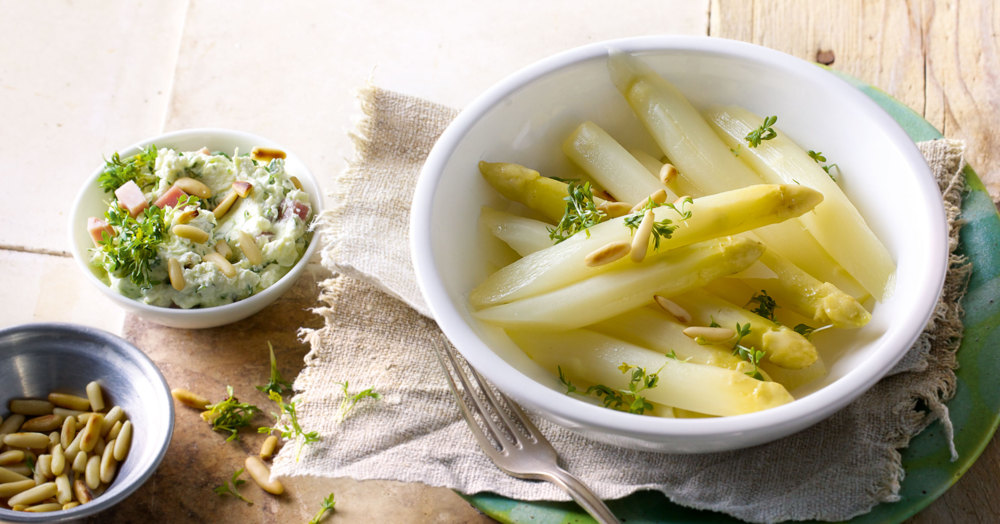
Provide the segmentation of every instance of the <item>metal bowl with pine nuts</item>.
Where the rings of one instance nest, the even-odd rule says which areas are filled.
[[[136,347],[118,337],[90,327],[53,323],[19,325],[0,330],[0,435],[1,486],[14,491],[0,495],[0,522],[51,522],[74,521],[109,508],[128,497],[152,476],[166,453],[173,431],[173,402],[165,380],[155,364]],[[88,457],[93,466],[76,468],[73,461],[78,455]],[[95,489],[86,488],[88,474],[100,478]],[[84,444],[90,430],[98,435],[94,442]],[[110,422],[106,433],[94,421]],[[71,485],[71,497],[65,497],[66,484]],[[38,483],[23,490],[18,484]],[[42,437],[43,443],[30,442],[33,437]],[[102,413],[101,418],[87,415],[93,411]],[[31,511],[13,511],[12,506],[27,509]],[[60,439],[68,441],[65,452]],[[63,475],[50,473],[62,469]],[[28,493],[38,487],[39,494]],[[68,424],[75,420],[84,424]]]

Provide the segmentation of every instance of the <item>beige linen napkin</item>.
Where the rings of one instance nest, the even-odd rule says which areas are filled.
[[[295,383],[302,427],[321,432],[322,442],[305,447],[300,460],[295,461],[294,446],[284,446],[272,469],[280,476],[305,475],[412,481],[474,493],[487,491],[522,500],[567,500],[554,485],[512,479],[495,467],[477,447],[450,394],[432,350],[435,323],[421,315],[427,310],[416,286],[406,247],[409,205],[415,180],[427,152],[456,112],[415,98],[370,87],[360,95],[366,117],[355,136],[357,155],[348,170],[334,183],[336,203],[322,218],[327,245],[323,253],[323,264],[339,274],[323,283],[317,313],[325,317],[325,328],[302,332],[312,348]],[[962,333],[960,304],[970,268],[954,254],[943,297],[925,333],[897,369],[858,400],[825,421],[780,441],[738,451],[698,455],[672,455],[622,449],[596,442],[539,419],[538,424],[554,443],[566,468],[584,478],[603,499],[619,498],[640,490],[659,490],[681,505],[720,511],[751,522],[807,519],[842,520],[866,512],[878,503],[897,500],[902,471],[898,450],[934,419],[950,427],[944,402],[953,395],[955,355]],[[963,187],[961,144],[944,140],[919,144],[940,183],[950,220],[956,217]],[[344,396],[338,382],[350,381],[350,393],[372,386],[384,396],[380,401],[365,400],[342,423],[332,417]],[[957,225],[952,224],[952,248],[957,244]]]

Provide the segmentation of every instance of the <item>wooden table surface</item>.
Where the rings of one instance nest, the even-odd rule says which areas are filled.
[[[303,309],[314,301],[318,267],[283,300],[242,327],[194,332],[164,328],[128,318],[85,281],[68,252],[67,220],[75,193],[105,155],[163,131],[194,127],[229,127],[264,135],[295,150],[328,187],[352,152],[348,132],[359,112],[352,92],[368,81],[458,108],[505,75],[549,54],[594,41],[645,34],[707,35],[748,41],[822,63],[882,89],[916,111],[947,136],[967,141],[967,157],[995,199],[1000,195],[1000,138],[993,122],[1000,114],[999,12],[991,1],[896,0],[694,0],[603,2],[596,0],[510,1],[497,3],[313,0],[290,2],[202,0],[140,3],[124,0],[84,3],[0,0],[0,158],[6,191],[0,193],[0,327],[41,320],[88,324],[127,336],[155,359],[173,386],[212,387],[239,380],[239,374],[253,367],[237,349],[264,347],[266,339],[277,342],[285,375],[294,375],[306,350],[294,337],[295,328],[319,321]],[[170,521],[304,521],[328,489],[337,492],[339,513],[329,522],[488,522],[450,490],[394,482],[294,481],[298,495],[274,503],[255,493],[256,506],[217,500],[210,488],[229,466],[216,445],[185,432],[173,443],[169,457],[216,458],[210,470],[179,490],[167,489],[191,462],[173,463],[137,495],[101,518],[105,521],[137,521],[153,510]],[[995,437],[978,461],[952,489],[911,520],[917,523],[1000,521],[1000,448]],[[177,416],[178,428],[187,428],[190,412]]]

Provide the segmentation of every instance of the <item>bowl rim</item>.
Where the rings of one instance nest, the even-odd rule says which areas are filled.
[[[919,336],[940,296],[947,268],[947,225],[937,186],[922,155],[900,126],[884,111],[857,89],[820,67],[782,52],[744,42],[704,36],[642,36],[593,43],[565,51],[536,62],[506,77],[473,100],[444,131],[429,154],[418,179],[413,201],[410,228],[410,246],[418,283],[429,309],[444,333],[469,362],[488,379],[517,400],[572,425],[579,425],[613,435],[637,438],[653,442],[681,438],[760,433],[778,425],[787,429],[784,433],[747,441],[746,445],[761,443],[805,428],[838,411],[866,391],[885,375],[906,353]],[[791,403],[755,413],[726,417],[698,419],[655,419],[611,410],[582,401],[566,402],[563,395],[525,375],[491,350],[463,320],[457,308],[452,304],[436,270],[434,255],[430,247],[432,206],[437,186],[449,159],[463,137],[483,115],[519,89],[555,71],[586,61],[607,56],[609,48],[632,53],[683,52],[727,56],[784,70],[810,81],[822,83],[853,104],[864,108],[889,139],[899,147],[907,171],[917,173],[915,180],[927,209],[937,215],[933,221],[941,226],[927,233],[929,242],[942,247],[940,256],[928,263],[929,284],[920,291],[918,303],[926,305],[906,321],[915,328],[894,332],[882,343],[898,349],[890,354],[882,352],[870,358],[878,358],[877,365],[850,372],[817,391]]]
[[[313,230],[313,238],[295,265],[275,283],[258,293],[233,303],[203,308],[182,309],[150,305],[124,296],[115,292],[95,275],[76,242],[75,233],[80,226],[77,215],[84,204],[90,187],[96,185],[97,179],[104,167],[103,163],[87,179],[74,199],[69,218],[69,236],[71,251],[75,260],[86,276],[103,294],[122,306],[154,319],[158,316],[168,316],[180,323],[202,319],[208,310],[220,316],[230,317],[261,302],[270,303],[283,293],[282,284],[289,280],[295,280],[303,271],[321,243],[318,233]],[[318,217],[323,211],[323,193],[318,181],[302,160],[293,152],[272,140],[251,133],[225,128],[211,128],[207,127],[176,130],[149,137],[133,144],[118,153],[124,158],[134,155],[149,145],[170,142],[198,135],[216,135],[232,141],[246,141],[266,147],[282,150],[302,167],[302,173],[310,184],[314,186],[317,194],[309,196],[314,206],[314,217]]]
[[[168,383],[159,368],[145,353],[132,343],[119,336],[95,327],[71,323],[53,322],[38,322],[0,328],[0,339],[7,336],[27,333],[48,335],[55,334],[98,340],[122,355],[138,364],[144,371],[143,378],[151,378],[155,387],[164,393],[166,400],[166,410],[151,410],[167,420],[164,438],[148,468],[140,472],[134,481],[122,487],[116,492],[114,487],[104,493],[115,497],[96,497],[92,503],[57,512],[32,514],[0,508],[0,520],[9,519],[13,522],[58,522],[74,520],[98,513],[123,501],[134,493],[154,475],[167,453],[173,436],[175,411]],[[92,355],[100,360],[101,355]]]

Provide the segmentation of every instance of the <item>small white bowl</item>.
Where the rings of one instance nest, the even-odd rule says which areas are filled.
[[[318,247],[319,239],[315,234],[302,257],[291,270],[275,283],[257,294],[227,305],[203,308],[181,309],[148,305],[118,294],[99,278],[96,270],[89,262],[88,252],[94,246],[86,227],[87,217],[102,217],[106,209],[106,195],[96,181],[104,168],[103,163],[87,180],[77,197],[70,215],[70,238],[73,255],[89,280],[121,307],[140,316],[163,325],[182,328],[205,328],[225,325],[253,315],[272,303],[292,286],[301,274]],[[299,158],[287,149],[272,141],[249,133],[224,129],[207,128],[175,131],[147,139],[119,152],[122,158],[134,155],[153,143],[159,148],[170,148],[181,151],[197,150],[203,147],[231,153],[236,147],[248,153],[255,146],[279,149],[286,152],[286,170],[297,177],[309,195],[314,216],[321,214],[323,202],[322,194],[316,179]]]
[[[418,280],[431,311],[447,336],[477,370],[515,400],[557,423],[599,440],[630,447],[683,453],[719,451],[750,446],[788,435],[826,418],[863,393],[888,372],[920,334],[938,298],[947,266],[947,229],[939,191],[920,152],[894,120],[860,92],[816,65],[764,47],[723,39],[673,36],[633,38],[589,45],[553,56],[513,74],[473,101],[442,134],[423,167],[412,206],[411,245]],[[696,106],[737,103],[759,114],[778,114],[780,127],[803,146],[820,149],[842,169],[841,185],[898,262],[894,295],[875,307],[871,322],[861,330],[837,333],[837,354],[828,360],[829,375],[809,387],[792,391],[798,400],[773,409],[740,416],[703,419],[664,419],[613,411],[567,396],[555,377],[530,360],[501,330],[473,319],[466,294],[487,276],[486,241],[476,224],[480,206],[500,203],[500,197],[484,182],[476,167],[480,160],[517,162],[545,172],[562,172],[568,166],[559,146],[571,129],[584,120],[594,120],[627,145],[654,147],[609,78],[606,62],[609,47],[638,55],[682,90]]]

